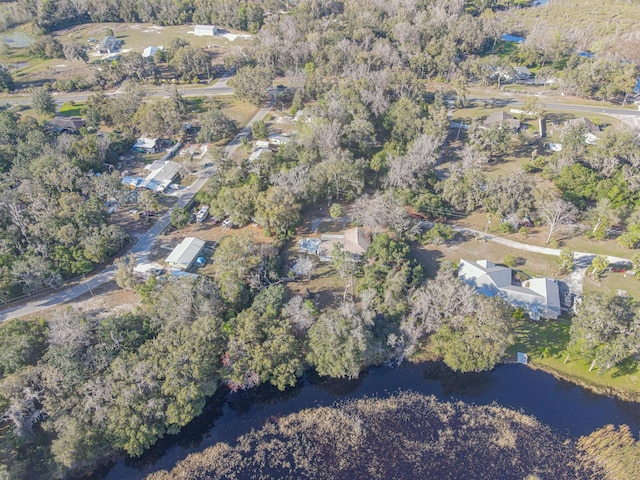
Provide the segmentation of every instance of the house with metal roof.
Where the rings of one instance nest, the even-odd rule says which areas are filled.
[[[192,267],[196,260],[203,250],[205,246],[205,241],[194,237],[187,237],[177,246],[176,246],[169,256],[165,260],[166,263],[171,266],[181,270],[188,270]]]
[[[113,36],[105,36],[97,48],[97,52],[101,54],[108,55],[119,51],[120,42]]]
[[[141,153],[145,153],[149,154],[156,153],[160,147],[160,138],[155,138],[141,137],[136,140],[136,142],[132,148],[137,151]]]
[[[556,319],[561,315],[561,308],[558,281],[544,277],[533,278],[521,283],[513,280],[511,268],[498,266],[487,260],[472,261],[461,259],[458,273],[458,277],[464,282],[474,287],[480,293],[488,297],[499,296],[515,307],[523,308],[527,312],[531,319],[537,320],[541,318]]]
[[[218,32],[218,28],[216,26],[210,25],[195,25],[194,30],[194,35],[199,36],[214,36],[219,33]]]
[[[182,169],[182,165],[176,162],[170,161],[157,161],[149,165],[151,171],[140,186],[158,192],[163,192],[179,175]]]

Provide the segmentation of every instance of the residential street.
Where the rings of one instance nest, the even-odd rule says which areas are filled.
[[[113,279],[115,274],[115,266],[110,266],[101,272],[88,278],[84,282],[71,286],[63,287],[62,290],[30,302],[8,307],[0,312],[0,322],[11,319],[35,313],[72,300],[84,294]],[[140,263],[144,262],[151,251],[157,238],[170,223],[170,210],[156,220],[154,225],[138,239],[129,251],[136,256],[136,260]],[[241,144],[242,140],[250,134],[253,122],[263,119],[273,106],[273,97],[268,102],[232,140],[226,147],[227,155],[232,155]],[[196,180],[187,188],[182,191],[176,205],[182,207],[187,206],[215,171],[210,167],[202,172]],[[227,88],[225,79],[224,86],[219,88]]]
[[[111,280],[115,272],[115,267],[111,266],[101,272],[88,278],[84,282],[70,286],[43,298],[27,303],[6,308],[0,312],[0,322],[34,313],[71,300]],[[590,113],[603,113],[623,120],[627,119],[640,120],[640,111],[616,108],[579,105],[556,102],[548,103],[542,98],[545,108],[552,110],[559,110]],[[135,255],[139,263],[144,263],[152,249],[156,239],[170,223],[170,211],[157,219],[155,224],[136,241],[129,251]],[[489,241],[524,251],[559,256],[560,250],[546,247],[534,246],[460,227],[454,227],[455,230],[481,236]],[[208,87],[187,86],[179,89],[184,96],[212,96],[233,94],[233,89],[226,84],[231,75],[226,75],[213,85]],[[263,119],[273,106],[273,96],[269,101],[234,138],[226,147],[226,154],[231,156],[241,144],[242,140],[250,135],[253,122]],[[182,207],[188,205],[214,172],[212,167],[201,173],[194,183],[180,193],[177,205]],[[571,288],[581,292],[584,274],[595,255],[589,253],[575,252],[577,260]],[[522,106],[524,102],[509,98],[492,97],[482,98],[470,98],[469,102],[490,105],[500,108]],[[61,104],[70,100],[83,101],[94,92],[55,95],[56,102]],[[9,96],[1,96],[0,103],[29,104],[31,98],[26,96],[8,100]],[[162,97],[169,94],[164,87],[150,90],[150,97]],[[608,257],[611,263],[631,263],[626,258]],[[109,94],[117,95],[117,91]]]

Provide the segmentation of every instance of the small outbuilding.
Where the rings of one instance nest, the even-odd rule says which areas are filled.
[[[214,36],[218,34],[218,29],[216,26],[210,25],[195,25],[194,30],[194,35],[199,36]]]
[[[149,46],[144,49],[142,55],[143,58],[146,58],[155,56],[158,51],[162,51],[164,47],[160,46]]]
[[[186,237],[171,253],[166,259],[165,262],[169,265],[178,269],[186,271],[190,269],[196,261],[196,260],[204,249],[205,245],[205,241],[194,237]]]

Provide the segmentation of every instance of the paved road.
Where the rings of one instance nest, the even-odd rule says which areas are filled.
[[[605,106],[601,107],[594,105],[582,105],[570,103],[565,103],[557,101],[548,102],[544,97],[539,97],[541,102],[546,110],[559,110],[575,112],[594,113],[598,113],[608,115],[624,115],[634,117],[640,117],[640,110],[635,110],[610,107]],[[470,98],[469,102],[473,104],[481,104],[487,107],[491,106],[499,108],[523,106],[525,102],[513,98],[495,97],[488,97],[484,98]]]
[[[26,304],[9,308],[0,312],[0,322],[9,319],[31,314],[71,300],[111,280],[114,274],[114,267],[110,267],[81,283],[68,287],[47,297]],[[167,212],[157,220],[155,225],[141,237],[131,249],[139,262],[144,262],[151,250],[156,239],[169,224],[171,212]],[[593,113],[602,113],[613,116],[624,115],[640,118],[640,111],[627,110],[615,108],[579,105],[556,102],[544,102],[545,108],[552,110],[562,110]],[[558,256],[560,250],[525,244],[460,227],[454,227],[459,231],[480,235],[490,241],[521,250]],[[226,85],[231,75],[226,75],[211,87],[196,87],[190,86],[179,89],[186,96],[201,96],[230,95],[234,90]],[[226,155],[232,155],[250,133],[253,122],[263,119],[273,106],[273,96],[267,105],[259,111],[226,147]],[[177,205],[187,206],[213,173],[212,169],[203,172],[195,182],[181,193]],[[523,106],[523,102],[515,99],[487,97],[469,99],[473,103],[481,103],[498,107]],[[584,273],[594,257],[593,254],[576,252],[580,267],[578,272],[574,271],[576,287],[581,289]],[[57,94],[56,103],[63,103],[70,100],[84,101],[92,93]],[[160,97],[168,95],[168,91],[164,89],[155,89],[150,92],[150,97]],[[9,103],[26,104],[30,103],[30,97],[17,97]],[[631,263],[628,259],[609,257],[610,263]],[[6,97],[1,97],[0,104],[6,101]],[[111,94],[118,95],[117,91]]]
[[[227,81],[232,77],[228,75],[220,78],[214,85],[203,87],[190,85],[182,87],[178,86],[178,91],[186,97],[215,96],[225,96],[232,95],[234,91],[231,87],[227,86]],[[69,101],[80,102],[86,101],[88,97],[99,92],[89,92],[53,93],[54,102],[59,106]],[[27,105],[31,104],[31,95],[26,94],[18,94],[4,95],[0,96],[0,106],[7,104],[16,105]],[[170,91],[169,87],[154,87],[148,86],[148,98],[162,98],[170,95]],[[116,90],[114,91],[104,91],[108,95],[118,95],[120,91]]]
[[[33,301],[8,308],[0,312],[0,322],[11,319],[35,313],[72,300],[86,293],[90,293],[99,286],[112,280],[115,274],[115,266],[110,266],[101,272],[88,278],[80,284],[64,287],[59,291],[47,296]],[[159,217],[154,225],[138,239],[129,251],[134,254],[138,263],[145,262],[158,236],[166,229],[170,222],[170,211]],[[205,184],[215,170],[211,167],[200,173],[199,177],[187,188],[180,192],[176,206],[184,207],[191,203],[196,194]],[[260,110],[226,147],[226,154],[231,156],[241,144],[242,140],[250,134],[253,122],[263,119],[273,106],[273,96],[265,107]]]

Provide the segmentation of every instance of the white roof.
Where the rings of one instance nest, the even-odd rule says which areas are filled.
[[[521,307],[527,310],[532,318],[557,318],[561,313],[561,308],[558,283],[554,280],[543,277],[528,280],[521,285],[512,284],[512,272],[510,268],[497,266],[488,260],[479,260],[475,262],[461,259],[459,270],[459,278],[466,283],[474,287],[478,292],[487,296],[501,296],[504,300],[517,307]]]
[[[205,246],[205,241],[194,237],[186,237],[178,246],[177,245],[165,261],[166,263],[175,266],[179,268],[188,269],[193,263]]]
[[[162,191],[170,184],[171,184],[182,168],[180,164],[172,161],[165,161],[163,166],[161,168],[157,168],[151,171],[144,181],[142,186],[146,188],[158,191]],[[158,162],[154,162],[153,166]]]
[[[251,155],[249,158],[250,163],[251,162],[259,158],[263,153],[270,152],[270,149],[266,148],[257,148]]]
[[[138,138],[134,146],[134,148],[138,148],[149,149],[155,148],[158,138],[139,137],[141,138]]]
[[[159,50],[163,50],[163,46],[156,46],[158,47],[152,46],[148,46],[150,47],[147,47],[143,50],[142,57],[150,57],[155,55]]]
[[[194,29],[199,30],[209,30],[213,31],[217,28],[213,25],[195,25]]]

